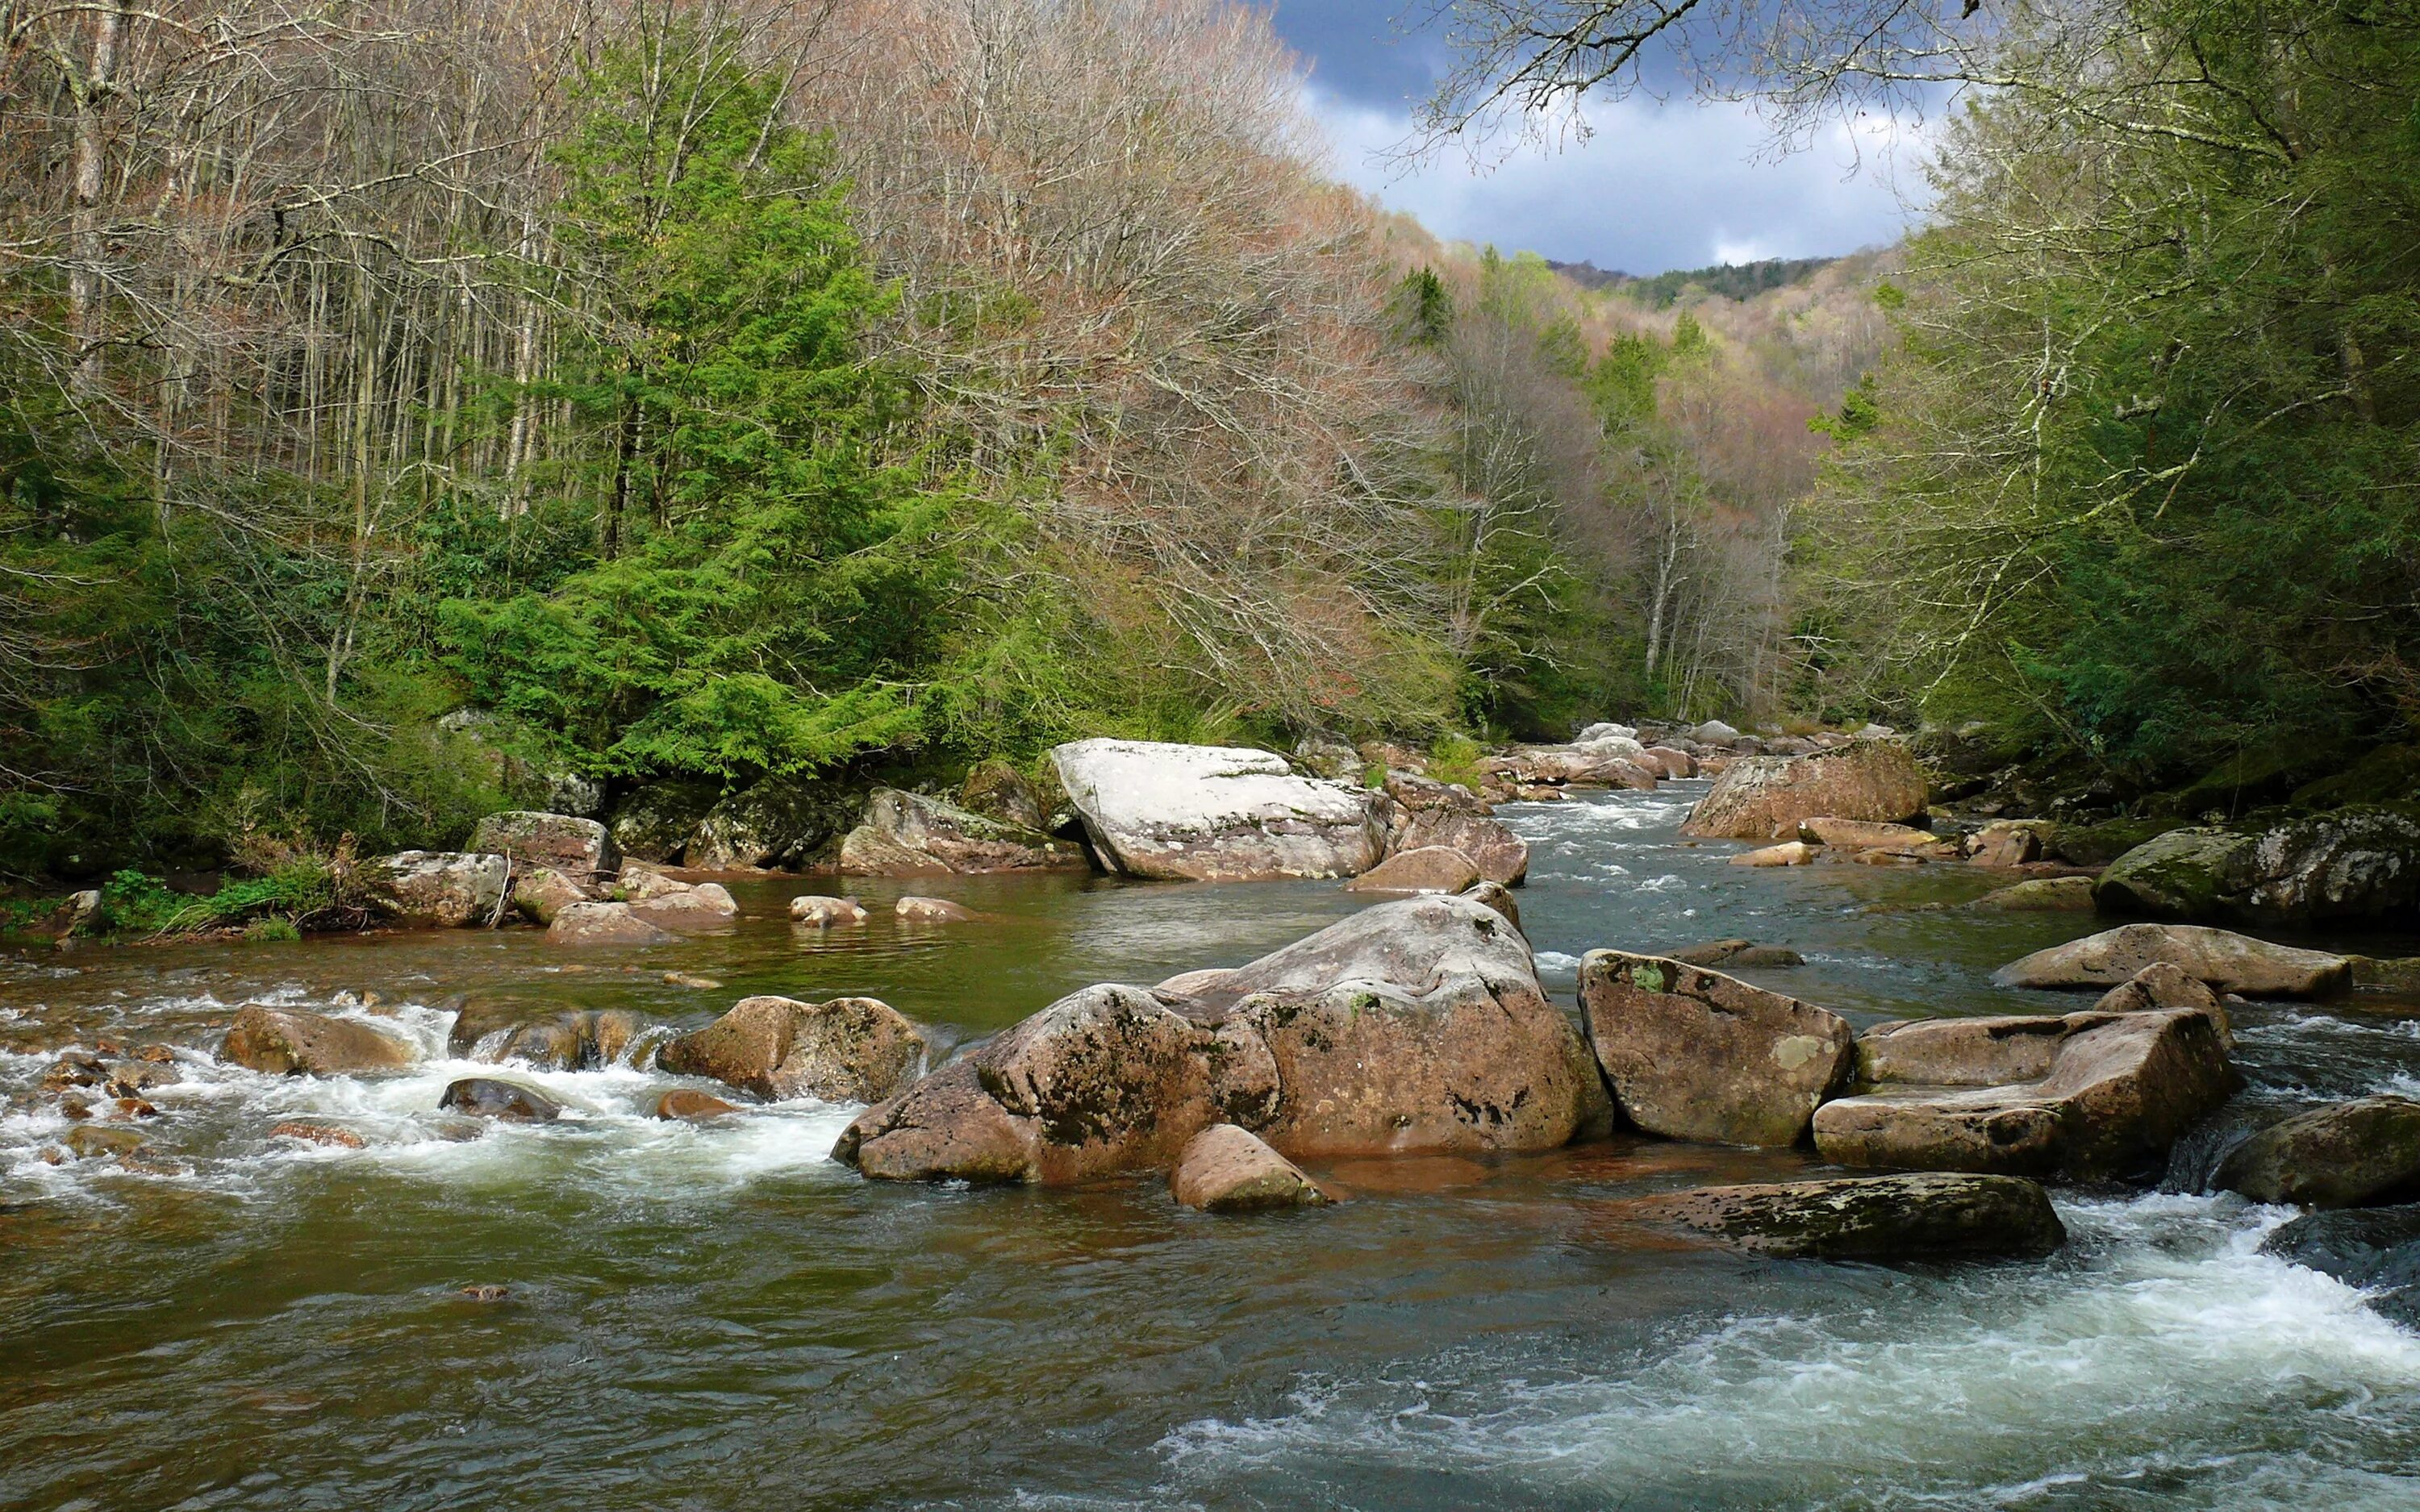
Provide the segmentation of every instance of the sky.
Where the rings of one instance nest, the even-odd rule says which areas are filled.
[[[1583,145],[1527,147],[1475,165],[1455,147],[1407,174],[1389,152],[1411,132],[1412,108],[1449,66],[1434,34],[1399,32],[1393,17],[1421,8],[1419,0],[1275,0],[1276,27],[1310,67],[1310,104],[1328,132],[1337,174],[1442,236],[1642,275],[1727,262],[1837,255],[1893,240],[1908,222],[1902,193],[1916,177],[1908,153],[1891,154],[1888,131],[1833,129],[1803,150],[1775,159],[1762,124],[1746,106],[1698,104],[1682,97],[1660,103],[1642,96],[1586,107],[1593,135]]]

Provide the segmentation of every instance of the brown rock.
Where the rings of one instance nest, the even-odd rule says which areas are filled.
[[[1354,892],[1458,893],[1482,880],[1472,859],[1459,851],[1440,846],[1430,846],[1401,852],[1345,884],[1345,890]]]
[[[1390,830],[1389,844],[1400,854],[1425,847],[1443,847],[1458,851],[1470,859],[1481,879],[1514,887],[1525,880],[1529,859],[1528,843],[1501,823],[1483,814],[1428,810],[1408,813]]]
[[[239,1011],[221,1051],[221,1058],[255,1071],[279,1075],[334,1075],[396,1069],[410,1063],[413,1057],[411,1047],[363,1024],[315,1013],[253,1004]]]
[[[438,1106],[442,1109],[502,1121],[534,1122],[554,1121],[562,1114],[562,1105],[537,1089],[500,1078],[476,1077],[458,1080],[448,1085]]]
[[[1799,841],[1792,841],[1731,856],[1729,864],[1760,868],[1802,866],[1811,864],[1820,856],[1820,849]]]
[[[65,1147],[79,1159],[132,1155],[147,1147],[148,1142],[146,1136],[130,1129],[85,1124],[70,1130],[64,1139]]]
[[[2345,958],[2275,945],[2218,929],[2186,925],[2144,923],[2128,925],[2034,953],[2002,968],[1992,980],[2003,987],[2073,988],[2118,986],[2159,961],[2175,964],[2218,991],[2252,996],[2315,998],[2339,995],[2350,987],[2350,964]]]
[[[981,1086],[973,1064],[959,1060],[917,1082],[905,1094],[865,1111],[844,1131],[831,1154],[873,1180],[1037,1182],[1042,1177],[1039,1120],[1011,1114]]]
[[[730,925],[739,915],[733,896],[720,884],[710,882],[651,889],[647,895],[628,905],[633,915],[644,921],[675,931],[710,931]]]
[[[1522,929],[1522,920],[1517,901],[1507,886],[1486,879],[1466,889],[1461,895],[1493,910],[1509,922],[1517,931]]]
[[[377,907],[407,922],[449,927],[483,927],[494,923],[504,911],[511,862],[501,855],[406,851],[364,863],[360,874],[366,895]]]
[[[2094,880],[2087,875],[2031,879],[1997,889],[1975,900],[1970,907],[1996,911],[2092,912],[2095,907],[2092,892]]]
[[[613,877],[621,868],[621,856],[605,825],[596,820],[543,811],[505,811],[487,816],[476,827],[466,849],[471,852],[508,856],[518,868],[547,869],[561,874],[578,885],[593,885]]]
[[[668,1121],[705,1121],[739,1112],[736,1106],[704,1092],[690,1088],[674,1088],[664,1093],[655,1104],[654,1118]]]
[[[1799,838],[1811,843],[1834,846],[1848,850],[1889,852],[1905,855],[1916,855],[1941,843],[1938,835],[1904,825],[1817,816],[1802,821],[1797,831]]]
[[[790,916],[796,921],[819,928],[851,927],[865,924],[869,918],[867,911],[854,897],[835,897],[821,895],[803,895],[791,900]]]
[[[2308,1110],[2257,1133],[2228,1152],[2216,1174],[2215,1184],[2260,1202],[2334,1209],[2410,1200],[2420,1194],[2420,1102],[2392,1095],[2368,1097]]]
[[[587,900],[588,894],[566,875],[551,868],[539,866],[517,869],[513,881],[512,902],[516,909],[534,922],[550,926],[563,908]]]
[[[649,946],[669,943],[677,936],[635,914],[630,903],[585,902],[567,905],[558,912],[548,932],[548,942],[554,946]]]
[[[365,1141],[358,1134],[334,1125],[303,1120],[287,1120],[277,1124],[270,1131],[271,1137],[284,1137],[319,1145],[350,1149],[365,1149]]]
[[[1646,748],[1645,754],[1651,764],[1658,769],[1663,777],[1672,779],[1689,779],[1698,776],[1698,764],[1695,757],[1689,753],[1668,746],[1651,746]]]
[[[893,910],[897,918],[908,922],[927,923],[970,921],[977,916],[958,903],[943,899],[909,895],[896,900]]]
[[[1996,821],[1986,825],[1970,838],[1968,856],[1976,865],[1997,868],[2011,868],[2032,862],[2041,855],[2040,838],[2034,825],[2027,823]]]
[[[1619,1221],[1684,1229],[1748,1253],[1784,1258],[1879,1259],[1954,1256],[2040,1256],[2062,1245],[2066,1234],[2043,1189],[2034,1181],[2005,1176],[1917,1175],[1716,1187],[1614,1203],[1605,1211]]]
[[[1922,770],[1904,748],[1891,741],[1869,739],[1800,757],[1734,760],[1692,810],[1683,833],[1708,838],[1775,840],[1796,834],[1802,823],[1816,816],[1894,824],[1925,811],[1926,787]]]
[[[1171,1192],[1180,1204],[1212,1212],[1237,1212],[1326,1204],[1330,1199],[1298,1168],[1252,1134],[1234,1124],[1218,1124],[1195,1135],[1186,1146],[1171,1177]]]
[[[1854,1037],[1846,1022],[1829,1011],[1677,961],[1597,949],[1582,959],[1579,995],[1589,1038],[1622,1113],[1638,1128],[1668,1137],[1748,1146],[1786,1147],[1803,1138],[1818,1105],[1845,1083],[1854,1063]]]
[[[914,1025],[888,1005],[872,998],[847,997],[814,1004],[767,995],[744,999],[710,1025],[667,1042],[657,1055],[659,1068],[676,1074],[708,1076],[771,1101],[811,1096],[828,1102],[878,1102],[894,1095],[920,1071],[928,1048]]]

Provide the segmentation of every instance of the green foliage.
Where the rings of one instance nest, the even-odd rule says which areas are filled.
[[[1665,272],[1652,277],[1630,280],[1619,285],[1622,295],[1657,310],[1668,308],[1692,289],[1710,296],[1742,301],[1768,290],[1799,283],[1836,261],[1831,258],[1765,259],[1747,263]]]
[[[105,931],[147,936],[243,925],[252,938],[299,938],[299,925],[334,911],[340,903],[336,874],[324,858],[304,856],[287,860],[261,876],[227,882],[213,894],[198,898],[171,891],[160,879],[135,870],[119,870],[101,887],[99,926]]]
[[[1607,430],[1628,429],[1656,418],[1656,383],[1668,363],[1668,350],[1649,334],[1624,332],[1614,336],[1588,376],[1586,389]]]
[[[1461,784],[1476,790],[1481,781],[1478,763],[1482,751],[1478,743],[1463,734],[1447,734],[1433,742],[1428,751],[1427,775],[1439,781]]]

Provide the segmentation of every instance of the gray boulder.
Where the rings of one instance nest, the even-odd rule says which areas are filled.
[[[378,858],[364,865],[362,875],[369,900],[382,911],[405,922],[443,927],[472,927],[494,924],[504,913],[510,863],[503,855],[408,851]]]
[[[841,838],[857,823],[863,810],[861,797],[841,781],[806,778],[768,778],[720,800],[698,821],[685,851],[685,864],[703,871],[799,870],[831,857]]]
[[[876,788],[869,796],[863,821],[848,832],[842,844],[838,867],[845,875],[906,876],[1043,871],[1090,871],[1090,863],[1079,844],[1057,839],[1035,828],[989,818],[943,800],[891,788]]]
[[[1374,865],[1384,852],[1384,818],[1369,792],[1336,782],[1295,776],[1284,758],[1267,751],[1094,738],[1058,747],[1051,753],[1056,770],[1102,862],[1122,874],[1156,878],[1218,880],[1352,876]]]
[[[2004,1176],[1927,1174],[1716,1187],[1616,1202],[1600,1211],[1616,1222],[1679,1229],[1741,1251],[1777,1258],[1891,1259],[1946,1257],[2039,1257],[2064,1243],[2066,1233],[2043,1188],[2032,1180]]]
[[[1467,856],[1481,878],[1507,887],[1519,887],[1526,878],[1529,858],[1528,843],[1502,823],[1483,813],[1456,810],[1433,809],[1405,811],[1388,827],[1388,849],[1397,854],[1437,846]]]
[[[2308,1110],[2253,1134],[2226,1155],[2216,1173],[2215,1185],[2260,1202],[2322,1208],[2346,1208],[2420,1197],[2420,1102],[2397,1096],[2373,1096]]]
[[[2407,1328],[2420,1328],[2420,1204],[2309,1212],[2275,1229],[2263,1242],[2260,1252],[2318,1271],[2362,1290],[2372,1308]]]
[[[2351,966],[2347,958],[2269,943],[2223,930],[2200,926],[2143,923],[2123,926],[2031,954],[2000,969],[1992,980],[1998,986],[2057,989],[2116,987],[2155,963],[2172,964],[2219,992],[2258,997],[2320,998],[2339,995],[2350,985]]]
[[[512,810],[487,816],[474,829],[468,850],[508,856],[518,867],[551,869],[579,884],[592,886],[618,874],[621,863],[620,854],[606,827],[596,820],[557,813]]]
[[[690,779],[668,779],[644,784],[625,795],[615,808],[610,830],[619,851],[628,857],[659,864],[675,864],[684,857],[700,824],[722,798],[717,784]]]
[[[1623,1117],[1642,1130],[1668,1137],[1746,1146],[1784,1147],[1800,1141],[1823,1101],[1845,1085],[1853,1066],[1854,1036],[1846,1021],[1826,1010],[1676,960],[1596,949],[1581,962],[1579,994],[1588,1038]]]
[[[520,1122],[552,1122],[561,1117],[563,1105],[535,1088],[499,1078],[476,1077],[458,1080],[449,1085],[440,1099],[439,1109],[503,1121]]]
[[[1778,841],[1795,836],[1806,821],[1816,818],[1896,824],[1925,813],[1927,788],[1923,770],[1903,746],[1884,740],[1860,740],[1844,747],[1799,756],[1745,758],[1730,763],[1691,811],[1683,831],[1695,837]]]
[[[2420,903],[2420,822],[2394,810],[2359,806],[2297,819],[2258,832],[2188,827],[2161,834],[2124,853],[2109,865],[2093,890],[2096,903],[2106,911],[2183,921],[2298,924],[2404,916]]]

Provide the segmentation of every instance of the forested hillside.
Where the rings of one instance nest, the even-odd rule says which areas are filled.
[[[688,8],[380,5],[310,16],[239,3],[8,10],[0,349],[0,870],[20,877],[219,861],[287,841],[452,842],[477,811],[584,789],[659,787],[694,806],[772,781],[796,804],[855,771],[951,771],[1075,735],[1557,734],[1604,713],[1761,709],[1788,656],[1776,596],[1790,514],[1823,443],[1805,430],[1870,357],[1862,291],[1769,319],[1733,305],[1702,319],[1590,297],[1533,260],[1443,246],[1326,180],[1288,57],[1259,13],[1218,1],[722,0]]]

